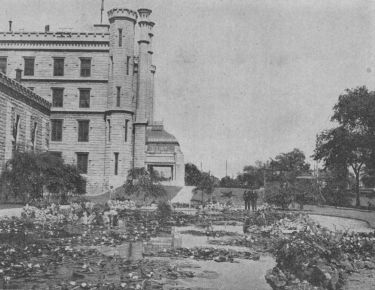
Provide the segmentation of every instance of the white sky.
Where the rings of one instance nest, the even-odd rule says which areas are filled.
[[[252,164],[257,160],[265,161],[281,152],[287,152],[296,147],[304,151],[308,157],[313,153],[316,133],[330,126],[329,119],[335,102],[344,89],[366,84],[373,91],[375,82],[374,36],[375,32],[375,1],[331,0],[298,1],[292,0],[253,0],[165,0],[141,1],[105,0],[105,12],[113,7],[149,8],[153,10],[152,18],[156,23],[154,41],[154,62],[157,67],[156,82],[156,117],[163,120],[167,130],[178,138],[185,156],[185,162],[192,162],[199,166],[202,160],[204,170],[209,170],[218,177],[225,175],[225,160],[228,159],[228,173],[232,175],[242,170],[243,166]],[[0,30],[8,30],[8,20],[12,18],[14,30],[21,29],[43,31],[44,25],[49,24],[52,31],[61,28],[71,28],[78,31],[84,31],[93,24],[99,22],[101,0],[0,0]]]

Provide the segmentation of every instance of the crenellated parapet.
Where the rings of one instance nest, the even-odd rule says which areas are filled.
[[[0,42],[6,41],[10,42],[13,41],[46,41],[59,42],[80,41],[86,42],[94,41],[92,42],[102,41],[107,42],[109,38],[109,33],[97,32],[0,32]]]
[[[151,15],[152,11],[152,10],[145,8],[140,8],[139,10],[138,8],[138,13],[141,21],[142,20],[147,20],[150,15]]]
[[[37,107],[42,111],[48,114],[49,116],[51,105],[51,103],[46,100],[33,92],[29,89],[25,87],[18,82],[12,79],[1,73],[0,74],[0,85],[4,87],[10,91],[10,95],[11,95],[20,99],[24,102],[32,106]]]
[[[132,21],[135,23],[137,20],[138,16],[137,12],[134,11],[129,9],[123,8],[114,8],[108,11],[108,18],[110,23],[117,19],[128,20]]]

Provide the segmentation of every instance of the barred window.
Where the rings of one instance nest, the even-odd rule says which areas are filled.
[[[80,75],[83,77],[89,77],[91,74],[91,59],[87,58],[82,58],[81,61],[81,71]]]
[[[24,75],[27,76],[34,76],[34,72],[35,58],[28,57],[26,58],[25,56],[24,61]]]
[[[62,119],[51,119],[51,141],[62,141],[62,137],[63,121]]]
[[[116,103],[117,108],[118,107],[120,106],[121,96],[121,87],[117,86],[116,89],[117,87]]]
[[[125,133],[124,131],[125,138],[125,142],[127,142],[128,138],[128,127],[129,121],[127,118],[125,121]]]
[[[7,70],[7,58],[5,57],[0,57],[0,72],[4,74],[6,74]]]
[[[77,157],[77,167],[80,173],[87,174],[88,170],[88,157],[89,153],[76,153]]]
[[[114,175],[118,175],[118,169],[119,157],[119,153],[117,152],[114,153],[115,159],[115,164],[114,171]]]
[[[90,106],[90,89],[79,89],[80,94],[79,99],[79,107],[82,108],[89,108]]]
[[[78,142],[88,142],[89,140],[89,120],[79,120],[78,123]]]
[[[119,47],[122,47],[122,29],[120,29],[118,30],[119,34],[118,43]]]
[[[64,74],[64,58],[54,58],[54,68],[53,75],[56,76],[63,76]]]
[[[52,88],[52,106],[55,107],[63,107],[63,96],[64,88]]]
[[[129,71],[130,61],[130,56],[127,56],[126,69],[126,75],[129,75]]]

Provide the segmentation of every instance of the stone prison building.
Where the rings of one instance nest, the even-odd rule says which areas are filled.
[[[184,158],[177,139],[165,130],[162,122],[154,121],[154,76],[156,69],[152,62],[153,51],[152,43],[154,23],[150,19],[151,9],[141,9],[134,11],[123,8],[115,8],[108,11],[109,24],[95,24],[89,32],[51,32],[48,25],[43,32],[13,31],[11,21],[7,32],[0,32],[0,73],[1,129],[1,150],[2,163],[11,157],[12,144],[27,144],[22,148],[30,148],[36,146],[60,156],[68,163],[75,163],[87,180],[87,193],[99,193],[107,190],[111,186],[117,187],[125,183],[129,169],[142,167],[155,170],[163,177],[164,183],[172,185],[184,185]],[[19,139],[12,133],[17,126],[21,126]],[[22,106],[18,96],[25,99]]]

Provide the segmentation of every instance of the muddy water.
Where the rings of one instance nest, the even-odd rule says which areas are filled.
[[[267,290],[272,288],[265,281],[264,276],[267,270],[275,266],[273,258],[263,255],[259,261],[239,260],[235,263],[218,263],[214,261],[197,261],[189,259],[171,261],[171,265],[175,265],[182,270],[188,270],[194,272],[195,277],[191,278],[179,279],[175,281],[168,281],[164,288],[165,289],[175,289],[172,287],[183,287],[196,290],[200,289],[239,290],[247,290],[251,289],[256,290]]]
[[[161,257],[149,258],[164,261],[168,261],[171,266],[175,266],[182,271],[190,271],[194,273],[194,277],[174,280],[166,280],[164,288],[166,290],[179,288],[180,289],[189,289],[196,290],[200,289],[239,290],[246,290],[250,289],[259,290],[268,290],[272,288],[266,283],[265,278],[266,271],[274,267],[276,263],[272,257],[268,256],[261,256],[260,260],[256,261],[249,260],[235,259],[234,263],[209,261],[193,260],[194,259],[167,258]],[[211,247],[231,249],[239,251],[249,251],[250,249],[245,247],[223,246],[214,246],[207,243],[211,239],[228,239],[228,236],[218,237],[211,237],[186,234],[182,234],[181,232],[192,230],[204,232],[206,230],[195,226],[189,226],[187,227],[179,227],[174,230],[182,239],[182,247],[192,248],[197,247]],[[127,259],[135,260],[142,259],[142,243],[125,243],[119,246],[115,247],[100,246],[95,248],[104,254],[110,256],[117,255]],[[213,231],[224,231],[242,234],[242,226],[213,226]]]
[[[256,261],[237,259],[235,263],[220,263],[213,261],[198,261],[190,259],[185,259],[171,260],[171,263],[184,270],[189,270],[195,272],[195,277],[182,279],[167,284],[164,289],[172,289],[177,286],[181,287],[185,287],[189,289],[225,289],[246,290],[251,289],[258,290],[271,288],[266,282],[264,278],[266,271],[274,267],[276,263],[272,257],[268,256],[261,256],[260,260]],[[189,230],[196,230],[204,232],[204,229],[193,226],[176,228],[176,233],[180,234],[182,238],[182,247],[192,248],[195,247],[214,247],[207,242],[211,239],[227,239],[231,237],[224,236],[219,238],[215,237],[200,236],[180,233]],[[213,231],[222,231],[233,232],[239,234],[243,234],[243,230],[241,225],[237,226],[219,226],[213,225]],[[245,247],[225,246],[219,246],[215,245],[216,248],[222,248],[231,249],[239,251],[249,251],[250,249]]]
[[[337,230],[341,231],[358,232],[371,232],[375,230],[371,228],[370,228],[368,224],[366,222],[354,219],[348,218],[336,217],[321,215],[316,215],[310,214],[309,217],[313,220],[318,223],[322,226],[328,229],[333,231]]]

